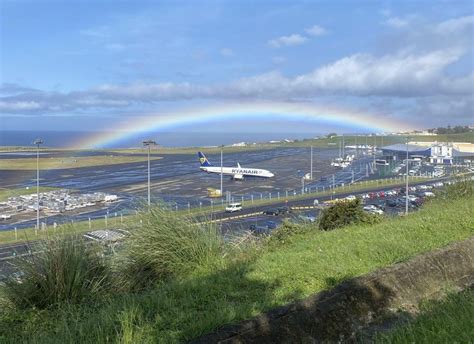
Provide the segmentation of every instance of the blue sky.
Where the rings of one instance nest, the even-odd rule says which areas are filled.
[[[314,103],[383,114],[401,121],[411,119],[426,127],[450,124],[474,124],[474,99],[473,49],[474,43],[474,6],[472,1],[190,1],[5,1],[1,1],[0,129],[98,130],[109,125],[111,120],[126,122],[150,112],[162,112],[164,116],[172,110],[230,102],[249,102],[258,100]],[[269,118],[268,130],[283,130],[284,124],[272,124]],[[234,130],[243,130],[248,123],[235,123]]]

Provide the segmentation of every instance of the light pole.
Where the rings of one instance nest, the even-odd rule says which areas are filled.
[[[313,147],[311,144],[310,153],[311,157],[310,158],[310,179],[313,180]]]
[[[405,212],[406,216],[408,214],[409,202],[409,197],[408,199],[409,193],[409,188],[408,190],[409,184],[408,180],[409,166],[408,168],[409,160],[409,154],[408,145],[409,139],[407,136],[406,141],[406,187],[405,198],[406,196]]]
[[[37,139],[33,142],[37,147],[37,176],[36,180],[37,184],[37,221],[36,228],[37,230],[41,227],[39,227],[40,223],[39,206],[39,153],[40,145],[44,143],[42,139]]]
[[[222,198],[223,196],[223,147],[225,146],[221,145],[221,150],[220,163],[221,167],[220,172],[220,192]]]
[[[151,146],[157,145],[156,144],[156,142],[152,140],[146,140],[142,142],[144,146],[147,147],[148,157],[148,207],[152,206],[151,205],[151,191],[150,172],[150,152]]]

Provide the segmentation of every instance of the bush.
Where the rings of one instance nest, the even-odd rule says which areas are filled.
[[[474,194],[474,181],[470,180],[462,179],[457,179],[454,183],[446,186],[441,194],[441,197],[451,200],[459,199],[468,197],[472,197]]]
[[[371,224],[379,222],[379,217],[375,215],[369,214],[363,211],[360,200],[357,199],[352,201],[341,201],[322,211],[319,220],[319,229],[324,230],[331,230],[351,224],[360,223],[366,223]]]
[[[88,245],[82,237],[74,236],[51,238],[41,242],[36,252],[16,259],[14,263],[20,274],[19,278],[10,277],[5,284],[4,295],[15,307],[23,309],[33,307],[42,309],[55,307],[67,303],[77,303],[95,299],[108,291],[111,285],[111,275],[108,263],[101,253],[97,245]]]
[[[141,225],[137,228],[132,229],[125,248],[125,256],[128,275],[132,289],[143,288],[147,283],[151,283],[168,277],[186,273],[200,266],[214,262],[216,258],[221,256],[222,246],[222,240],[216,226],[212,224],[200,224],[184,216],[179,215],[160,206],[157,206],[141,214]]]
[[[292,237],[296,235],[307,231],[312,224],[298,224],[292,223],[286,220],[278,228],[274,230],[268,238],[268,244],[273,245],[284,244],[285,242],[290,241]]]

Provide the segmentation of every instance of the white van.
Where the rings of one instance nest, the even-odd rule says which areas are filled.
[[[226,206],[225,211],[228,212],[232,213],[233,212],[242,211],[242,204],[240,203],[230,203],[230,204]]]

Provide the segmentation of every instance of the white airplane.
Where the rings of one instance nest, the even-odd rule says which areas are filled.
[[[242,180],[246,177],[256,177],[269,178],[274,177],[274,174],[267,170],[262,169],[250,168],[242,168],[238,162],[236,167],[225,167],[215,166],[211,165],[207,158],[202,152],[198,152],[199,159],[200,163],[200,169],[208,173],[215,173],[219,174],[222,172],[223,175],[229,175],[235,180]]]

